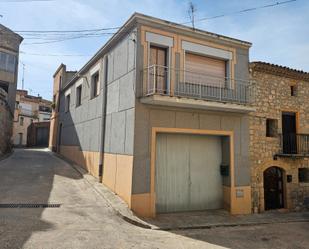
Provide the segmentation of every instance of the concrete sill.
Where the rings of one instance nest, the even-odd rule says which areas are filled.
[[[226,103],[213,101],[194,99],[182,97],[176,97],[160,95],[153,95],[140,98],[141,103],[145,104],[176,107],[195,109],[202,109],[207,110],[218,111],[238,113],[247,113],[255,111],[255,108],[246,105],[230,103]]]

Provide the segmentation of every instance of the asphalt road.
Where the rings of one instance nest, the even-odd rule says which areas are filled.
[[[309,248],[309,223],[301,223],[278,224],[259,226],[221,228],[197,230],[173,231],[169,232],[148,230],[134,226],[121,219],[101,196],[68,164],[46,150],[40,149],[18,149],[8,158],[0,162],[0,204],[19,204],[48,203],[61,204],[60,208],[0,208],[0,248],[96,248],[192,248],[220,248],[224,247],[231,248],[287,248],[291,249],[302,248]]]

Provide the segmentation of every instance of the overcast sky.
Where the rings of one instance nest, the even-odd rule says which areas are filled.
[[[187,12],[188,6],[188,1],[167,0],[146,0],[142,1],[132,0],[68,0],[64,1],[58,0],[51,1],[17,0],[0,0],[0,22],[14,31],[25,30],[65,30],[90,29],[121,26],[135,11],[176,22],[184,22],[189,20]],[[309,1],[303,0],[298,1],[274,7],[258,10],[240,14],[228,15],[224,17],[196,23],[196,27],[209,31],[248,41],[253,43],[250,53],[250,61],[264,61],[283,65],[302,70],[309,71]],[[31,90],[30,94],[39,95],[52,100],[52,88],[53,80],[52,76],[60,63],[66,64],[68,70],[79,70],[101,46],[105,43],[109,36],[71,40],[57,43],[41,44],[28,44],[36,41],[26,39],[22,42],[20,60],[26,65],[25,78],[25,89]],[[197,9],[196,18],[209,17],[273,3],[285,0],[198,0],[193,1]],[[85,55],[76,57],[60,56],[39,56],[30,54],[48,54]],[[20,89],[22,74],[20,65],[18,86]]]

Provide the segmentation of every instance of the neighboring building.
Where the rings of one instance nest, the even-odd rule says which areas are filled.
[[[49,143],[49,142],[50,122],[49,122],[43,121],[45,122],[34,122],[28,126],[27,133],[27,146],[30,147],[48,147]]]
[[[11,141],[13,118],[16,91],[18,74],[18,68],[19,48],[21,41],[22,43],[23,38],[9,29],[4,26],[0,24],[0,156],[10,150],[11,146]]]
[[[16,106],[14,114],[13,137],[13,142],[15,146],[27,146],[27,139],[28,135],[27,134],[28,127],[33,123],[38,122],[50,122],[52,102],[44,99],[40,96],[36,96],[28,95],[28,92],[25,90],[17,90],[16,97]]]
[[[54,103],[56,103],[51,126],[50,147],[85,168],[126,201],[129,207],[140,216],[154,216],[158,213],[214,209],[224,208],[234,214],[244,214],[251,213],[251,190],[249,152],[249,112],[255,111],[251,104],[253,91],[249,79],[249,53],[250,43],[135,13],[117,32],[72,79],[63,65],[54,74]]]
[[[50,131],[49,146],[50,150],[59,152],[59,146],[57,146],[59,142],[59,137],[58,135],[57,137],[59,124],[58,119],[60,107],[60,89],[64,87],[72,78],[77,72],[78,71],[66,71],[66,66],[63,64],[61,64],[56,71],[53,76],[54,77],[53,90],[53,95],[52,112],[50,126]]]
[[[290,210],[299,210],[309,206],[309,98],[309,73],[271,64],[260,62],[254,62],[250,64],[252,78],[256,84],[256,100],[254,106],[256,110],[250,117],[250,158],[252,166],[252,196],[253,206],[255,211],[262,211],[271,209],[286,208]]]

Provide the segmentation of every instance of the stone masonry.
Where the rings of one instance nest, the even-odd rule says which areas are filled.
[[[252,202],[253,212],[264,212],[264,199],[263,172],[268,168],[272,166],[276,166],[284,170],[284,207],[290,210],[299,210],[303,209],[308,205],[309,195],[309,183],[299,183],[298,174],[298,168],[309,168],[309,158],[303,157],[283,157],[277,156],[281,149],[280,140],[280,135],[282,132],[282,112],[295,112],[297,120],[297,133],[304,134],[309,134],[309,103],[308,99],[309,93],[309,74],[304,72],[291,69],[271,64],[259,62],[255,62],[250,65],[251,78],[256,86],[254,107],[256,108],[256,112],[251,113],[250,118],[250,158],[251,164]],[[275,137],[266,137],[266,119],[276,119]],[[295,86],[296,96],[291,96],[291,86]],[[292,175],[292,182],[287,182],[287,175]]]
[[[3,90],[0,87],[0,157],[11,149],[11,142],[12,126],[13,116],[8,106],[7,99],[7,93]]]

